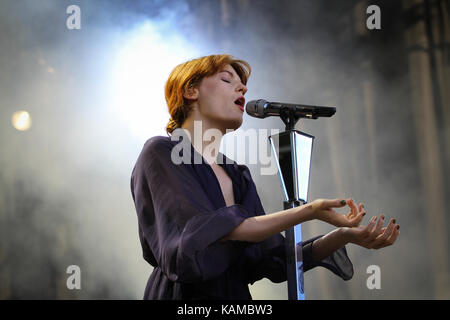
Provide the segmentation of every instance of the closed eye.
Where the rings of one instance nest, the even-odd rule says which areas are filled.
[[[229,83],[230,83],[232,82],[225,79],[222,79],[222,81]]]

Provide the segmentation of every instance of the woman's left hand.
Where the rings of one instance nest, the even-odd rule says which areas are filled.
[[[399,225],[395,223],[396,221],[395,219],[391,219],[389,223],[386,227],[383,227],[384,223],[384,215],[382,214],[378,220],[376,216],[372,218],[367,226],[349,227],[343,228],[345,233],[348,238],[348,242],[356,244],[369,249],[379,249],[394,244],[397,238],[400,233],[399,229]]]

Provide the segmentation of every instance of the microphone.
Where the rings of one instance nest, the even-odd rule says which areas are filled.
[[[246,105],[246,111],[250,116],[258,118],[265,118],[271,116],[280,116],[287,115],[292,112],[293,112],[296,118],[307,118],[316,119],[319,117],[330,117],[334,115],[336,111],[336,107],[316,106],[297,104],[292,104],[276,102],[269,102],[262,99],[249,101]]]

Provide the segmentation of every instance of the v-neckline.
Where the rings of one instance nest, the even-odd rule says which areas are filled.
[[[218,178],[215,172],[212,167],[198,151],[193,147],[192,142],[191,144],[191,151],[201,156],[202,160],[203,163],[208,167],[210,171],[213,175],[220,192],[222,203],[226,208],[227,206],[223,192]],[[232,176],[228,171],[227,167],[225,163],[220,164],[216,163],[218,165],[222,167],[228,176],[232,183],[232,184],[234,203],[233,205],[237,204],[237,201],[235,189],[235,182]],[[217,156],[216,158],[216,162],[219,155],[222,159],[222,162],[226,161],[225,156],[219,151]]]
[[[221,195],[222,202],[224,206],[228,207],[225,198],[220,182],[216,173],[210,164],[205,161],[205,163],[210,170],[212,172]],[[227,172],[227,168],[225,164],[221,164],[215,163],[222,168],[230,180],[232,185],[232,189],[234,202],[232,205],[233,205],[237,204],[236,197],[235,187],[235,183],[232,177],[228,171]]]

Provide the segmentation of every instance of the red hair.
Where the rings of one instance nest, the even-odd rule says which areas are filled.
[[[245,60],[234,59],[231,55],[225,54],[220,55],[214,55],[206,56],[191,60],[176,66],[171,73],[165,85],[165,97],[171,118],[166,128],[166,133],[171,134],[177,128],[181,127],[191,110],[190,101],[184,97],[184,93],[189,89],[196,88],[200,85],[201,80],[205,77],[211,76],[220,71],[224,66],[228,64],[232,66],[241,80],[243,84],[246,84],[251,72],[250,66]]]

